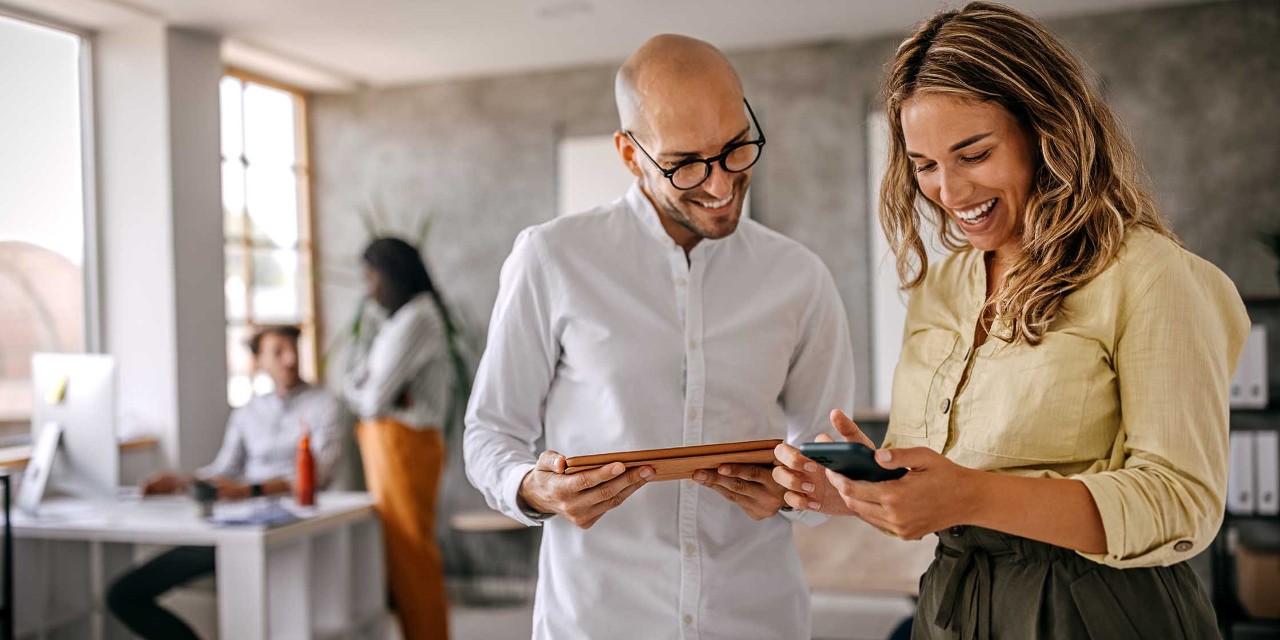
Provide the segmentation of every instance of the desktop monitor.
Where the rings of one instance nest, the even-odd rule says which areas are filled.
[[[111,356],[95,354],[35,354],[32,359],[33,399],[32,429],[34,441],[39,442],[41,432],[49,425],[57,425],[62,431],[49,483],[60,490],[83,497],[114,497],[119,481],[119,458],[117,437],[115,431],[115,362]]]

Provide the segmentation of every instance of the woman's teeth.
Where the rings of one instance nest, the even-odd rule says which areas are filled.
[[[962,221],[968,224],[975,224],[983,220],[987,217],[999,198],[994,198],[988,201],[970,209],[964,210],[956,210],[955,213]]]
[[[721,200],[712,202],[694,201],[699,205],[705,208],[712,209],[718,209],[726,206],[735,198],[733,193]]]

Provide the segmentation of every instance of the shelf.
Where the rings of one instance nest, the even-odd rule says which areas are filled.
[[[1280,414],[1280,405],[1273,400],[1267,407],[1259,408],[1250,408],[1234,407],[1230,408],[1230,414],[1253,415],[1257,415]],[[1275,398],[1275,393],[1271,395]]]
[[[1244,515],[1225,512],[1225,520],[1229,520],[1241,522],[1251,522],[1255,521],[1262,522],[1280,523],[1280,515],[1266,515],[1252,514]]]
[[[1260,306],[1271,305],[1275,305],[1280,306],[1280,295],[1270,294],[1253,294],[1251,295],[1242,295],[1241,298],[1246,305],[1256,305]]]

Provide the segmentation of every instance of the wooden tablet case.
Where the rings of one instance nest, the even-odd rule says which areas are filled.
[[[566,474],[572,474],[596,468],[615,462],[622,462],[628,468],[647,466],[654,468],[655,474],[649,481],[671,480],[691,478],[695,471],[714,468],[723,463],[773,464],[775,460],[773,451],[782,439],[761,440],[600,454],[573,457],[566,460]]]

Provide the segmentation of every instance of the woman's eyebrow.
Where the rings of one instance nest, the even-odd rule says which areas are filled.
[[[988,131],[988,132],[975,135],[960,141],[950,147],[949,151],[953,152],[973,144],[993,134],[995,131]]]
[[[949,148],[949,152],[954,152],[980,141],[993,134],[994,130],[989,132],[978,134],[960,141],[954,144]],[[915,158],[927,159],[927,157],[921,153],[908,150],[906,154],[908,157]]]

